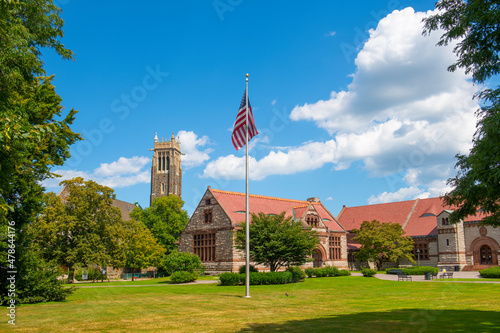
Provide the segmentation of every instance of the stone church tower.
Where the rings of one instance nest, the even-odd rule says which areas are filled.
[[[151,189],[150,206],[154,199],[158,197],[174,194],[181,198],[182,198],[182,180],[181,157],[180,143],[178,139],[176,140],[173,133],[170,141],[159,141],[157,135],[155,134],[152,165],[151,176]]]

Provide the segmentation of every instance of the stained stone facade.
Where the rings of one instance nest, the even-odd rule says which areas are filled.
[[[179,242],[179,251],[195,253],[200,257],[208,272],[237,271],[245,262],[244,253],[234,247],[235,232],[240,228],[240,224],[245,221],[245,194],[211,189],[209,186],[181,236]],[[256,195],[250,195],[250,213],[280,214],[285,211],[286,215],[302,222],[305,228],[312,226],[317,231],[320,238],[320,243],[315,250],[310,262],[303,267],[319,267],[327,265],[332,265],[342,269],[347,268],[347,243],[345,230],[336,220],[334,216],[327,210],[317,198],[310,198],[306,200],[294,200]],[[262,271],[269,268],[261,266],[257,267]]]
[[[153,153],[151,176],[151,188],[150,205],[155,198],[172,194],[176,195],[180,198],[182,198],[182,178],[181,155],[180,141],[175,139],[174,133],[173,133],[170,141],[159,140],[155,134]]]

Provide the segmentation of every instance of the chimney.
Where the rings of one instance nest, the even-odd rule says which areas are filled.
[[[315,203],[313,202],[319,203],[320,201],[321,200],[317,197],[311,197],[307,199],[307,201],[311,202]]]

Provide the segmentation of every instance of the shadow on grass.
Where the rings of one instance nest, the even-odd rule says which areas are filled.
[[[282,323],[258,324],[250,324],[239,332],[442,332],[500,332],[500,313],[493,311],[421,309],[403,309],[383,312],[368,312],[325,317],[321,318],[289,321]]]

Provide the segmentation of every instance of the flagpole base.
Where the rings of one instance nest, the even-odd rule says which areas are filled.
[[[244,298],[251,298],[251,296],[249,295],[245,295]]]

